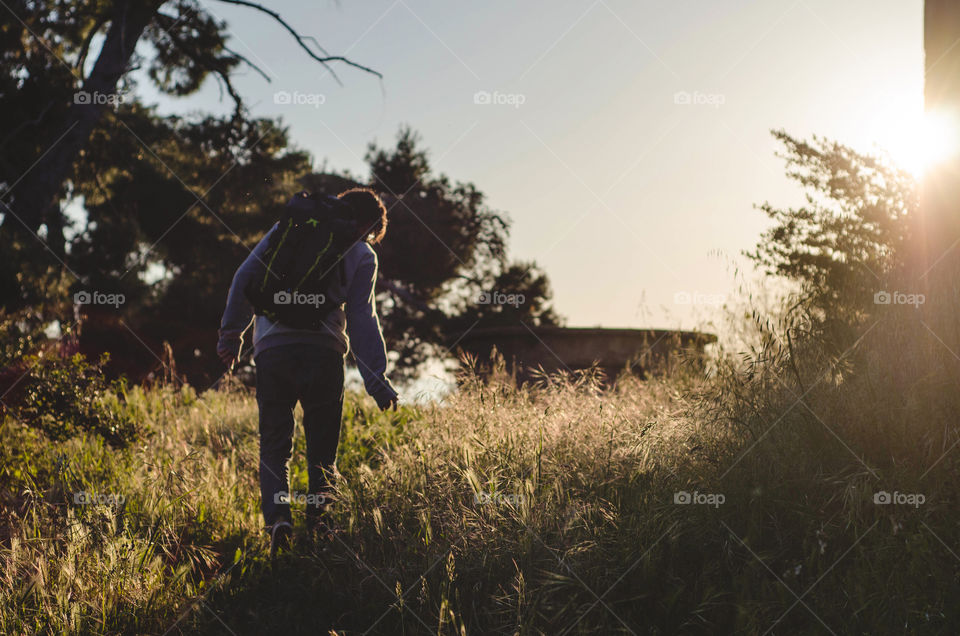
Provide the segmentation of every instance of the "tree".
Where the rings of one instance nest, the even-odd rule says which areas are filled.
[[[69,185],[77,160],[109,107],[118,99],[118,87],[131,69],[145,62],[151,81],[164,93],[181,97],[196,92],[208,76],[215,76],[235,103],[234,122],[238,124],[246,117],[242,99],[232,84],[231,75],[241,63],[263,72],[228,46],[225,24],[200,7],[196,0],[49,1],[33,3],[20,0],[5,6],[16,21],[5,21],[2,31],[3,58],[0,112],[13,129],[1,142],[27,151],[19,161],[6,162],[0,180],[4,187],[4,232],[17,231],[44,238],[46,245],[59,259],[65,254],[64,217],[57,203],[72,194]],[[329,69],[328,63],[339,62],[379,75],[374,71],[342,57],[316,53],[302,36],[277,13],[257,3],[240,0],[218,0],[258,11],[283,27],[309,56]],[[98,34],[103,34],[103,45],[88,74],[84,75],[89,46]],[[137,51],[140,43],[151,45],[153,54],[145,61]]]
[[[782,209],[765,202],[760,208],[775,224],[763,234],[755,250],[745,254],[770,274],[781,276],[797,285],[800,297],[794,307],[802,308],[813,322],[815,329],[825,330],[829,325],[855,327],[872,311],[875,293],[891,290],[890,277],[901,275],[911,238],[911,221],[917,212],[919,201],[918,185],[910,174],[881,158],[863,155],[844,145],[814,136],[811,142],[800,141],[781,130],[772,133],[786,148],[787,175],[806,188],[806,206]]]

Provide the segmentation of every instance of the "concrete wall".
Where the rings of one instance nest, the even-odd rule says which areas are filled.
[[[530,378],[532,369],[541,368],[549,372],[586,369],[597,362],[609,380],[613,380],[627,366],[636,374],[659,373],[685,356],[702,357],[705,345],[717,341],[714,335],[683,331],[627,329],[571,328],[548,327],[534,329],[520,326],[472,330],[460,341],[459,348],[477,357],[480,362],[489,364],[494,349],[502,354],[511,369],[516,371],[520,382]]]

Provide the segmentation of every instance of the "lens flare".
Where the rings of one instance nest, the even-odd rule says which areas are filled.
[[[880,144],[888,152],[894,161],[919,178],[942,162],[957,158],[960,154],[960,123],[956,114],[933,111],[929,111],[916,118],[903,120],[889,128]]]

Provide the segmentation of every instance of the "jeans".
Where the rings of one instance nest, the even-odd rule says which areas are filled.
[[[337,351],[318,345],[290,344],[267,349],[256,356],[256,394],[259,410],[261,507],[266,525],[270,526],[279,521],[291,521],[287,464],[291,457],[294,424],[293,409],[299,400],[304,412],[303,421],[308,469],[307,513],[311,516],[320,514],[330,489],[328,477],[335,463],[340,431],[344,388],[344,356]],[[288,493],[286,501],[282,493]]]

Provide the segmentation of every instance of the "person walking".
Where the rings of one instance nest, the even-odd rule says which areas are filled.
[[[294,498],[307,503],[307,528],[314,532],[328,530],[327,512],[340,432],[344,389],[344,355],[352,351],[367,391],[381,410],[397,407],[398,393],[386,377],[386,348],[376,308],[375,289],[379,263],[372,247],[385,237],[388,212],[374,191],[357,187],[333,197],[300,193],[288,203],[284,214],[239,267],[232,280],[220,326],[217,354],[230,369],[238,361],[243,345],[243,334],[251,322],[259,422],[260,452],[259,472],[262,515],[271,539],[271,555],[289,546],[293,531],[287,465],[291,457],[294,425],[293,411],[298,400],[302,407],[308,469],[308,494]]]

